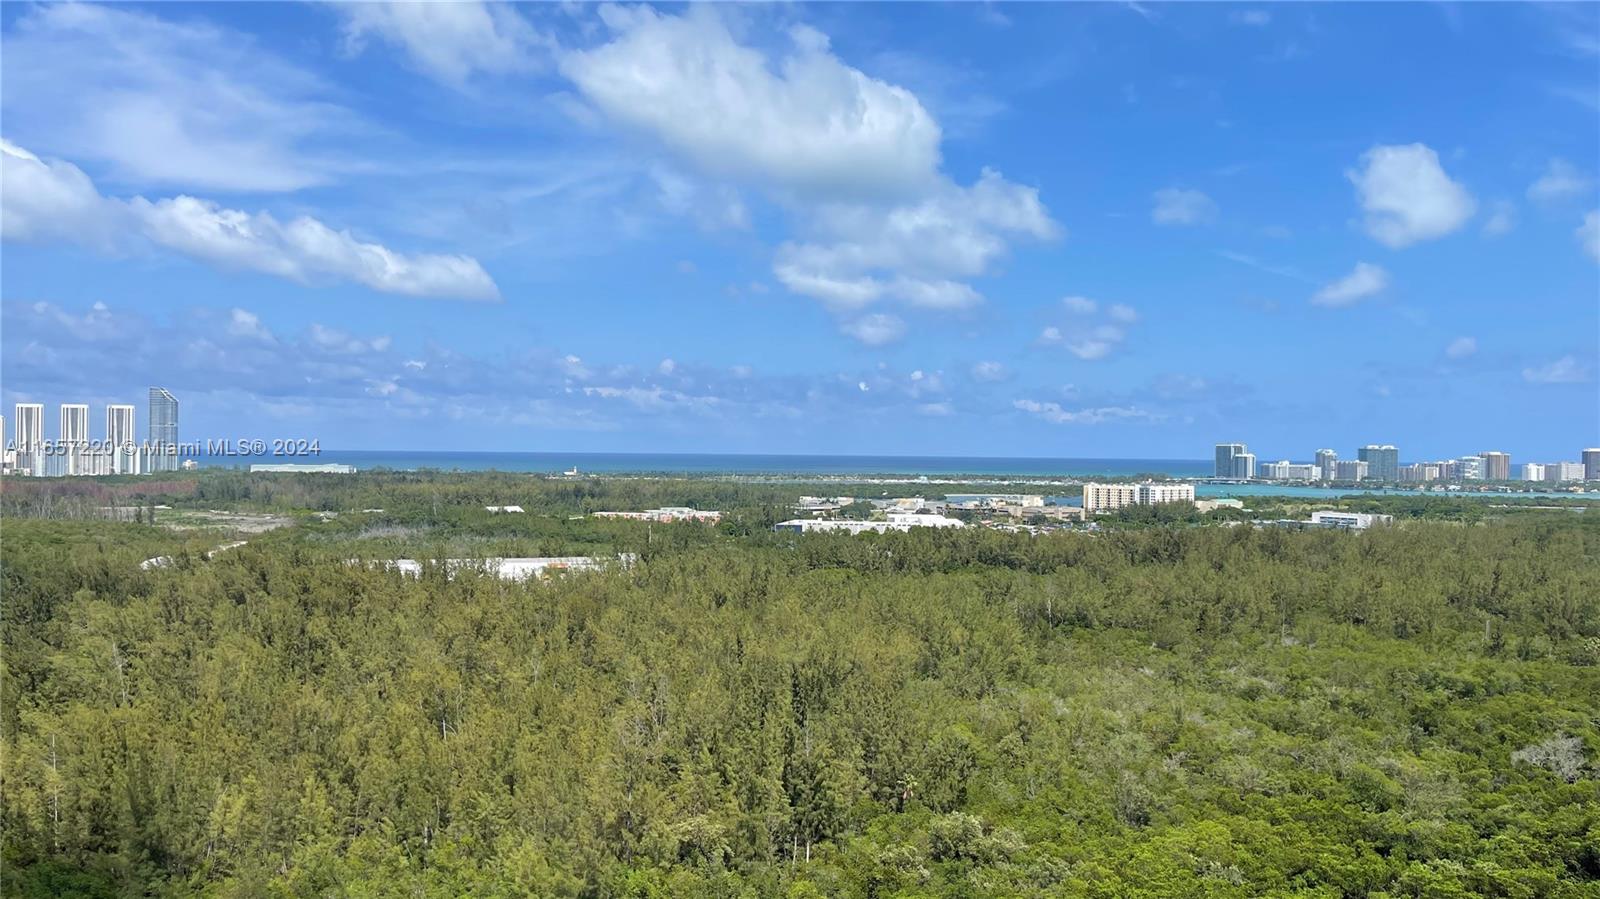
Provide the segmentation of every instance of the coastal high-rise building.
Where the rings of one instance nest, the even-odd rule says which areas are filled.
[[[1344,460],[1336,462],[1336,473],[1335,480],[1353,482],[1367,479],[1369,475],[1369,463],[1361,460]]]
[[[44,474],[44,435],[43,425],[44,405],[39,403],[17,403],[14,410],[15,447],[17,451],[17,467],[35,476]]]
[[[1393,445],[1369,445],[1358,449],[1358,460],[1368,462],[1369,479],[1391,483],[1399,480],[1399,460],[1397,448]]]
[[[1544,465],[1539,463],[1524,463],[1522,467],[1522,481],[1544,481],[1546,473]]]
[[[61,404],[60,411],[59,435],[61,466],[61,473],[67,475],[80,475],[90,473],[86,468],[89,436],[89,408],[87,404]]]
[[[1584,480],[1584,467],[1582,463],[1574,462],[1553,462],[1545,465],[1545,481],[1557,483]]]
[[[1320,477],[1319,470],[1316,465],[1308,463],[1293,463],[1287,460],[1276,462],[1262,463],[1258,468],[1259,477],[1266,480],[1314,480]]]
[[[1439,463],[1413,463],[1400,468],[1400,480],[1404,482],[1431,482],[1441,478],[1441,467]]]
[[[1331,449],[1319,449],[1315,455],[1315,463],[1321,480],[1333,480],[1336,474],[1337,453]]]
[[[1484,480],[1499,481],[1505,481],[1510,480],[1510,455],[1504,452],[1490,451],[1479,454],[1482,461],[1482,476]]]
[[[1584,468],[1584,480],[1600,480],[1600,448],[1587,448],[1582,451],[1581,457]]]
[[[150,464],[146,467],[148,471],[174,471],[178,469],[178,452],[177,448],[179,404],[175,397],[164,388],[150,387],[149,394],[148,435]]]
[[[1244,452],[1233,456],[1233,477],[1241,479],[1254,479],[1256,475],[1256,457],[1254,453]]]
[[[1482,456],[1466,456],[1455,461],[1454,480],[1482,480],[1484,476],[1484,468]]]
[[[110,462],[109,473],[121,474],[138,472],[135,431],[135,406],[127,404],[111,404],[106,407],[106,445],[110,453]]]
[[[1247,452],[1247,446],[1241,443],[1215,444],[1215,461],[1214,476],[1218,478],[1230,478],[1237,477],[1235,461],[1236,457]]]

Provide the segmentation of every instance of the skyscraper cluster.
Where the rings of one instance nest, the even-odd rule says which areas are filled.
[[[1217,444],[1215,448],[1215,478],[1243,479],[1247,480],[1256,478],[1256,456],[1248,451],[1247,446],[1242,443],[1231,443],[1229,444]]]
[[[1287,461],[1258,463],[1244,443],[1220,443],[1215,446],[1214,478],[1234,480],[1260,480],[1402,483],[1470,481],[1510,481],[1514,478],[1511,455],[1500,451],[1487,451],[1455,459],[1401,464],[1398,448],[1391,444],[1370,444],[1358,448],[1355,459],[1341,459],[1333,449],[1318,449],[1313,461],[1299,463]],[[1528,463],[1521,466],[1521,480],[1554,483],[1600,480],[1600,447],[1582,450],[1581,462]]]
[[[136,440],[136,408],[130,404],[110,404],[105,407],[105,427],[103,440],[90,437],[90,405],[79,403],[60,404],[56,440],[47,442],[44,429],[45,407],[42,403],[17,403],[14,408],[13,435],[5,444],[3,467],[8,473],[37,476],[88,476],[148,473],[178,469],[178,400],[166,389],[152,386],[149,391],[149,428],[147,441],[141,443]],[[0,441],[5,437],[4,419],[0,416]]]

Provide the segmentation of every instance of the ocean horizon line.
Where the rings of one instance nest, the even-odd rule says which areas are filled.
[[[299,456],[199,456],[196,460],[209,467],[245,467],[259,463],[349,464],[358,468],[488,470],[525,472],[636,473],[862,475],[971,475],[1021,477],[1079,477],[1088,475],[1127,476],[1138,474],[1203,477],[1212,473],[1212,459],[1100,457],[1027,457],[938,455],[754,453],[391,450],[357,450],[337,449]]]
[[[896,458],[919,459],[976,459],[1036,461],[1152,461],[1210,463],[1213,459],[1157,456],[1029,456],[954,454],[869,453],[805,453],[749,452],[652,451],[532,450],[468,450],[336,448],[321,451],[321,454],[509,456],[580,456],[773,458]]]

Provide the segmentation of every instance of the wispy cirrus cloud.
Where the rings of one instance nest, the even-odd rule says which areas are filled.
[[[1482,229],[1483,235],[1487,237],[1498,237],[1509,233],[1515,229],[1517,221],[1516,208],[1510,201],[1500,200],[1490,206],[1489,214],[1484,223]]]
[[[1454,360],[1464,359],[1473,355],[1478,351],[1478,343],[1474,337],[1464,336],[1453,340],[1445,347],[1445,357]]]
[[[1524,381],[1540,384],[1566,384],[1585,383],[1590,380],[1590,367],[1571,354],[1545,364],[1524,368],[1522,373]]]
[[[1225,259],[1271,274],[1305,283],[1314,283],[1310,277],[1293,267],[1266,262],[1255,256],[1228,250],[1217,250],[1217,255]]]
[[[99,402],[135,400],[136,396],[106,395],[107,385],[162,383],[185,400],[185,422],[278,421],[281,414],[308,428],[340,423],[369,427],[394,419],[435,422],[467,421],[584,431],[616,431],[644,425],[667,429],[687,427],[686,417],[731,433],[754,421],[767,430],[779,425],[810,434],[819,423],[848,424],[864,416],[909,422],[944,417],[976,404],[974,392],[989,388],[929,367],[907,369],[881,365],[834,373],[767,374],[745,366],[713,365],[655,357],[641,363],[591,359],[549,347],[530,347],[508,354],[459,351],[440,344],[315,321],[304,327],[285,324],[290,316],[270,310],[193,308],[167,318],[101,303],[80,309],[51,303],[9,301],[0,308],[0,349],[6,361],[5,397],[8,402],[70,398]]]
[[[253,37],[191,17],[178,21],[119,5],[67,3],[29,6],[7,30],[1,69],[7,136],[77,158],[104,163],[118,182],[211,190],[280,192],[328,183],[338,173],[367,165],[339,153],[324,139],[330,135],[372,134],[375,129],[337,100],[337,91],[317,76],[263,49]]]
[[[1134,406],[1107,406],[1070,409],[1055,401],[1042,402],[1030,399],[1018,399],[1013,402],[1014,408],[1053,424],[1093,425],[1114,422],[1158,423],[1165,420],[1165,416]]]
[[[1382,267],[1364,262],[1358,262],[1350,274],[1327,285],[1313,295],[1311,302],[1315,305],[1330,307],[1347,307],[1378,294],[1388,287],[1389,275]]]
[[[1527,197],[1535,202],[1552,203],[1575,197],[1594,197],[1596,184],[1595,179],[1565,160],[1556,158],[1549,161],[1545,170],[1527,189]]]
[[[1217,205],[1209,196],[1197,190],[1174,188],[1165,188],[1155,192],[1153,196],[1155,204],[1151,212],[1152,221],[1157,224],[1185,226],[1205,224],[1215,220],[1218,210]]]
[[[458,255],[400,253],[304,215],[284,221],[264,211],[251,213],[187,195],[150,200],[140,195],[125,199],[103,196],[86,174],[69,162],[44,159],[0,139],[0,236],[7,240],[72,242],[105,251],[154,245],[223,269],[254,271],[308,284],[326,281],[351,281],[383,293],[478,300],[499,300],[497,285],[474,258]]]
[[[854,318],[843,323],[840,328],[849,336],[869,346],[878,346],[893,342],[904,335],[906,328],[905,321],[895,316],[882,313],[873,313]]]

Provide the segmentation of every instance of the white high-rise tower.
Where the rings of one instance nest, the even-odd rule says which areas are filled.
[[[175,397],[164,388],[150,387],[149,394],[148,436],[150,461],[147,471],[175,471],[178,467],[178,418],[179,404]]]
[[[61,404],[60,409],[60,426],[59,433],[60,451],[63,455],[62,473],[68,475],[77,475],[89,473],[86,468],[89,433],[88,422],[89,408],[87,404]]]
[[[43,423],[44,405],[39,403],[17,403],[14,410],[15,446],[17,453],[17,466],[36,476],[44,475],[43,436]]]
[[[106,407],[106,442],[111,454],[111,472],[118,474],[137,474],[139,469],[135,433],[135,407],[130,404],[111,404]]]

